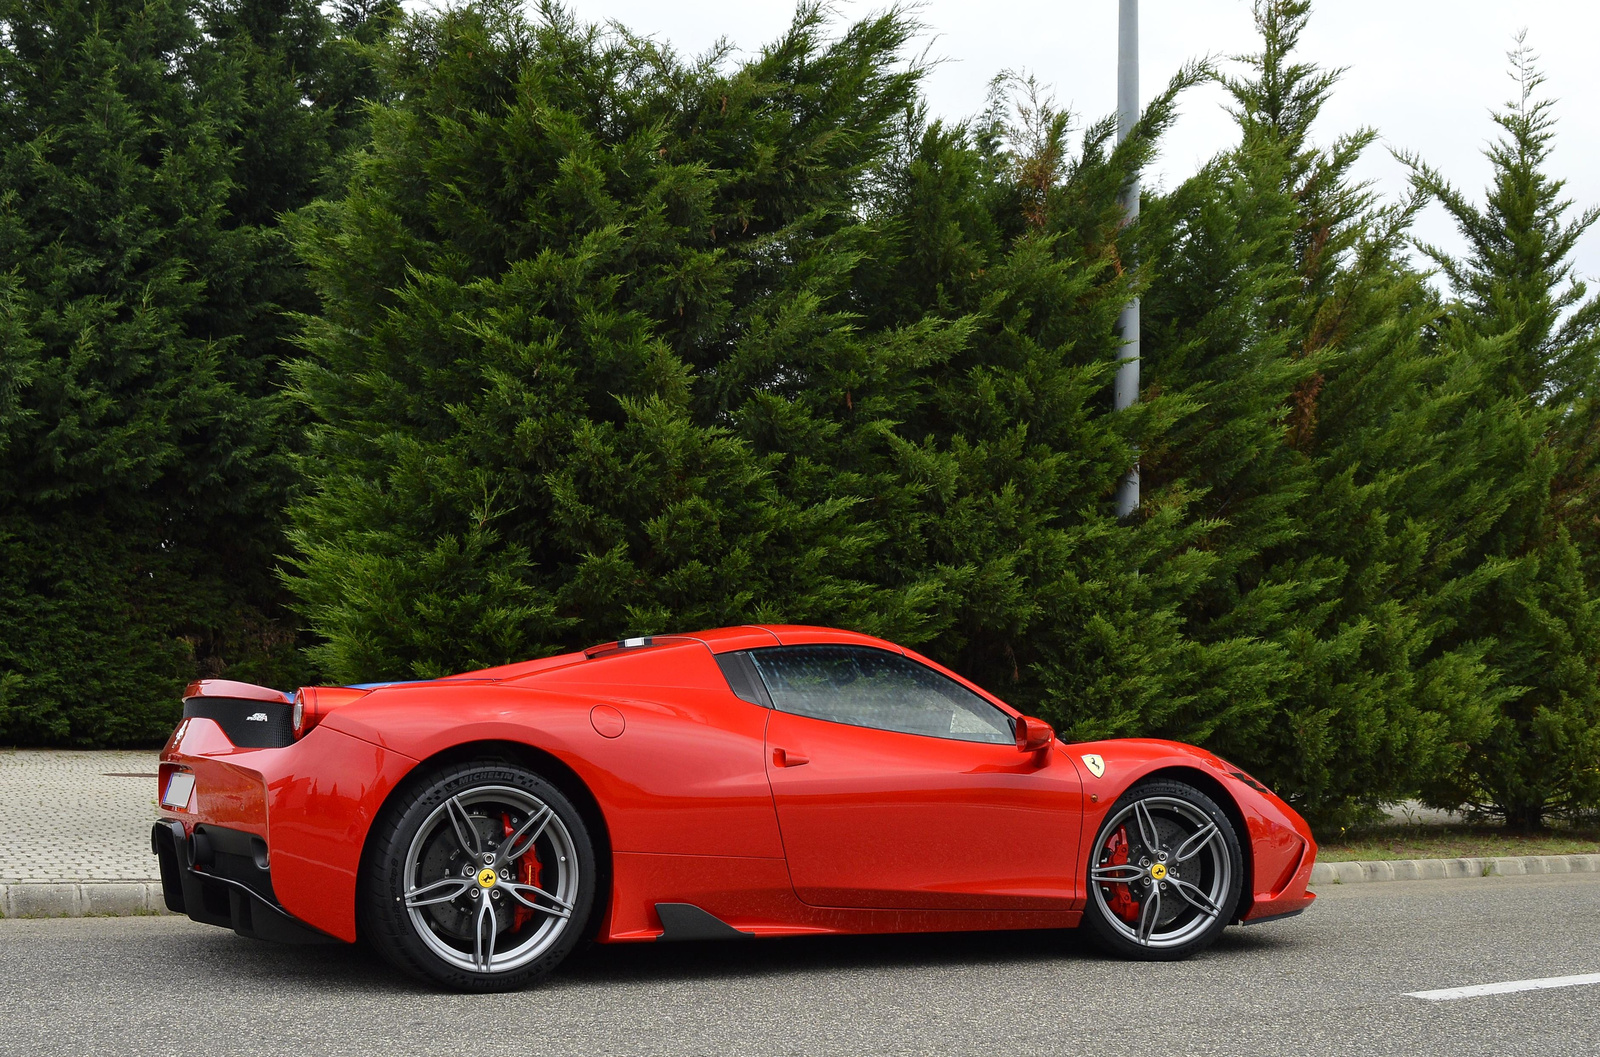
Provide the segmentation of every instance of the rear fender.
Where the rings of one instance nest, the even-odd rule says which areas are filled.
[[[595,859],[598,871],[597,895],[598,903],[588,925],[591,936],[606,920],[609,913],[613,858],[610,827],[596,797],[583,778],[558,756],[525,742],[505,740],[464,741],[419,762],[389,794],[378,815],[381,819],[401,794],[440,770],[455,765],[480,760],[501,760],[528,768],[551,782],[574,804],[594,838]],[[368,868],[368,856],[364,847],[361,863],[362,875]]]
[[[649,699],[637,687],[608,687],[600,694],[507,685],[452,687],[437,683],[380,690],[331,714],[322,724],[417,759],[427,760],[487,741],[534,746],[570,772],[593,799],[615,852],[783,857],[765,766],[765,726],[769,711],[735,698],[708,652],[696,646],[718,687],[666,686],[649,688]]]

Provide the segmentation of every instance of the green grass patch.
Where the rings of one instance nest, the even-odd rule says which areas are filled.
[[[1319,845],[1318,861],[1325,862],[1580,854],[1600,854],[1600,829],[1555,829],[1529,835],[1510,833],[1499,827],[1484,825],[1395,825],[1346,832]]]

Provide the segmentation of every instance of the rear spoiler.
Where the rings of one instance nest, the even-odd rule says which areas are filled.
[[[184,691],[182,716],[184,720],[205,719],[213,721],[233,745],[240,748],[276,748],[291,744],[294,739],[292,725],[293,697],[283,691],[234,680],[208,679],[191,683]]]
[[[206,679],[190,682],[183,693],[183,701],[199,698],[224,698],[238,700],[261,701],[292,705],[294,695],[278,690],[245,682],[221,679]]]
[[[366,695],[371,689],[359,687],[302,687],[293,694],[262,686],[233,680],[209,679],[190,683],[184,693],[183,718],[205,718],[216,722],[233,744],[242,748],[285,747],[313,728],[332,710]]]

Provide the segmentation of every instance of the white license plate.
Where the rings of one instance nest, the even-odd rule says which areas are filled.
[[[195,785],[195,777],[194,773],[178,771],[172,774],[160,801],[164,807],[181,810],[187,807]]]

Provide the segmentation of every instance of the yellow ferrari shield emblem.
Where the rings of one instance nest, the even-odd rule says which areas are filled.
[[[477,877],[477,881],[482,888],[491,888],[497,883],[497,876],[494,870],[487,867],[480,871]]]
[[[1167,867],[1161,863],[1157,863],[1151,866],[1150,871],[1151,877],[1156,880],[1164,880],[1167,876]]]
[[[1085,765],[1092,774],[1097,778],[1102,777],[1105,771],[1105,764],[1103,759],[1100,755],[1094,754],[1086,754],[1081,757]]]

